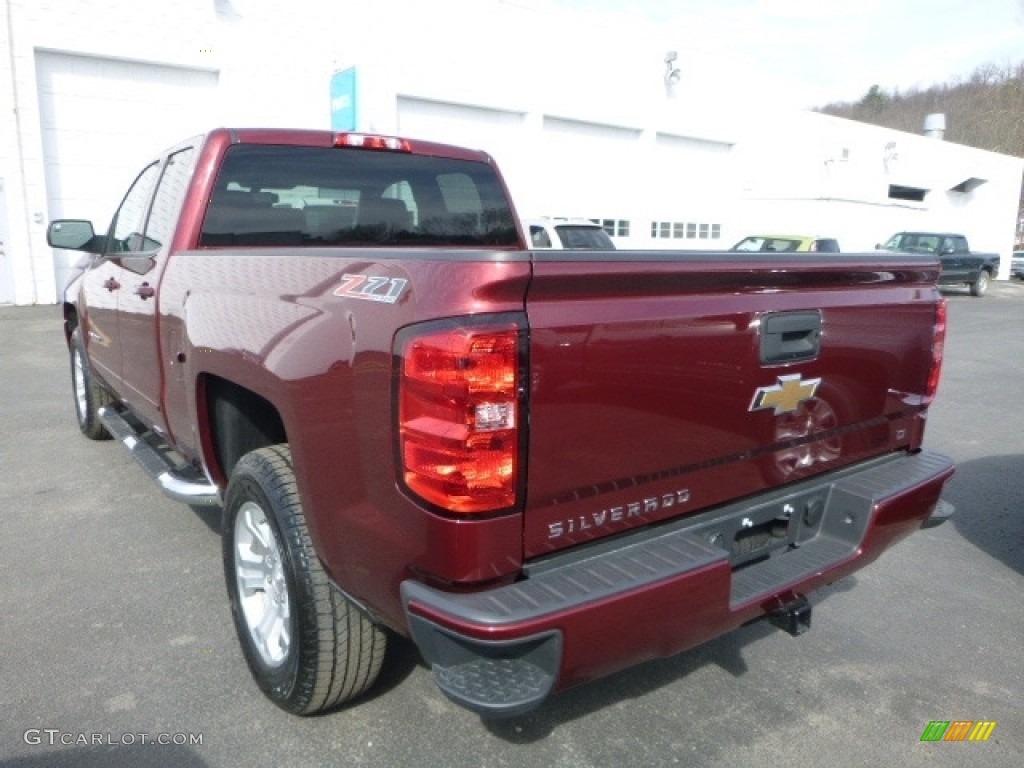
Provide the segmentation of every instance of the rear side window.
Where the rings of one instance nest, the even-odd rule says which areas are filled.
[[[519,241],[511,210],[496,173],[489,165],[464,160],[367,150],[242,144],[227,149],[204,220],[200,240],[201,247],[268,246],[515,246]]]
[[[542,248],[551,248],[552,246],[551,240],[547,232],[542,226],[536,225],[530,225],[530,236],[533,247]]]
[[[156,191],[146,227],[145,240],[148,249],[156,249],[168,244],[174,233],[181,207],[194,166],[195,158],[195,148],[187,148],[169,156]]]

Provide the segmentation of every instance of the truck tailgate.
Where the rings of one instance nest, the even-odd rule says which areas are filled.
[[[532,558],[633,528],[689,514],[892,451],[919,448],[924,400],[932,364],[937,302],[935,261],[903,255],[829,255],[828,260],[783,260],[777,255],[624,252],[580,255],[564,252],[536,254],[527,305],[530,328],[530,430],[524,554]]]

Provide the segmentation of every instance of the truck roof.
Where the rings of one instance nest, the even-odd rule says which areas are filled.
[[[894,234],[902,235],[906,234],[923,235],[946,237],[966,237],[961,233],[946,232],[930,230],[903,230]]]
[[[378,140],[389,140],[395,142],[395,147],[411,153],[489,162],[493,162],[490,156],[484,151],[424,140],[387,135],[356,132],[336,132],[324,130],[281,128],[221,128],[213,129],[206,135],[208,139],[223,135],[230,143],[265,144],[276,144],[319,147],[342,146],[358,146],[357,144],[345,143],[346,137]],[[385,149],[384,145],[372,148]]]

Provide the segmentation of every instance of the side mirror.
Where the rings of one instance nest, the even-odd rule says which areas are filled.
[[[951,255],[955,253],[955,249],[950,246],[940,249],[940,255]]]
[[[57,220],[51,222],[47,230],[47,242],[51,247],[64,249],[85,251],[92,253],[101,253],[104,238],[96,236],[92,223],[85,220]]]
[[[876,243],[874,247],[875,247],[876,250],[881,250],[882,248],[882,244],[880,243]]]

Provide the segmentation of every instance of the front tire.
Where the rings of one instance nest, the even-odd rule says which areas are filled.
[[[330,709],[367,691],[378,676],[386,647],[386,634],[358,611],[330,582],[312,546],[300,504],[288,445],[279,445],[253,451],[242,457],[234,468],[227,490],[223,519],[223,552],[227,587],[235,626],[248,666],[260,688],[274,703],[293,714],[307,715]]]
[[[975,282],[971,284],[970,289],[971,294],[976,297],[983,297],[987,291],[989,286],[990,278],[988,271],[983,269],[980,272]]]
[[[70,359],[72,386],[77,419],[80,430],[85,436],[93,440],[111,440],[111,435],[99,419],[98,412],[100,408],[113,402],[113,396],[97,382],[91,370],[79,327],[72,332],[70,347]]]

